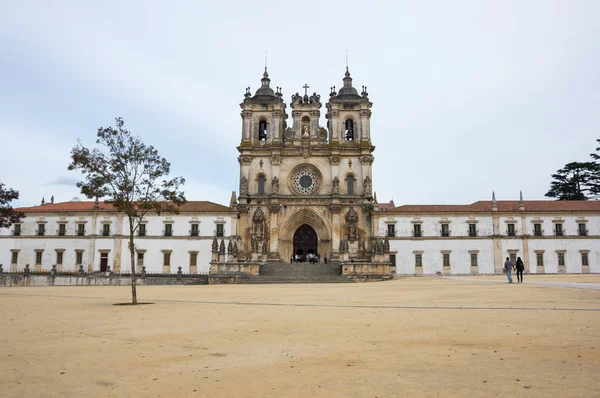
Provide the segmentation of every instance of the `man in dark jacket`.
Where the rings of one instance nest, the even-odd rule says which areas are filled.
[[[516,263],[516,269],[517,273],[518,283],[522,283],[523,282],[523,278],[524,264],[521,258],[519,257],[518,256]]]

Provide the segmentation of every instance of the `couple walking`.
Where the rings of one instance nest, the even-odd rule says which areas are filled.
[[[522,283],[523,282],[523,278],[524,264],[520,257],[517,258],[516,265],[515,265],[511,262],[509,256],[508,258],[507,256],[506,261],[504,264],[504,271],[506,274],[508,279],[508,283],[513,283],[512,278],[511,272],[514,268],[517,272],[518,283]]]

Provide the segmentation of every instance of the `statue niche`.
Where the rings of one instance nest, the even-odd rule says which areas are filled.
[[[357,231],[358,215],[354,209],[352,208],[351,207],[345,217],[347,229],[347,238],[352,241],[353,239],[354,241],[357,237]]]
[[[339,185],[340,181],[338,177],[336,175],[333,180],[332,194],[337,195],[339,195]]]
[[[264,229],[265,219],[264,214],[261,209],[262,208],[258,208],[254,213],[252,220],[253,222],[253,235],[257,237],[262,238],[264,235]]]
[[[272,190],[273,194],[278,194],[279,192],[279,180],[277,176],[274,176],[272,180]]]

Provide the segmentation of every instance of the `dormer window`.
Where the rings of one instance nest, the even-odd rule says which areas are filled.
[[[352,141],[354,138],[354,131],[353,120],[351,119],[347,119],[345,122],[345,137],[346,141]]]
[[[265,141],[267,138],[267,124],[266,120],[262,120],[260,121],[259,122],[259,141]]]
[[[257,183],[258,187],[257,194],[262,195],[265,193],[265,177],[264,175],[260,175],[257,180],[258,184]]]

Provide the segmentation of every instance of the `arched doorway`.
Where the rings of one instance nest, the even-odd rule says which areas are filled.
[[[304,224],[298,228],[294,234],[293,240],[294,254],[304,256],[310,253],[314,254],[318,254],[318,237],[316,232],[309,224]]]

